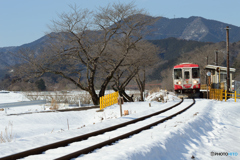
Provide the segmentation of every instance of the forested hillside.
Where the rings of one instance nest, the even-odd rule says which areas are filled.
[[[172,86],[172,69],[174,65],[181,63],[187,62],[199,64],[201,68],[201,82],[205,84],[205,78],[206,72],[203,67],[207,65],[207,56],[208,58],[208,64],[215,65],[215,53],[217,48],[218,50],[218,60],[219,66],[226,66],[226,43],[224,42],[220,42],[218,43],[199,43],[199,45],[197,45],[191,50],[186,51],[188,52],[183,52],[176,57],[175,56],[175,55],[170,52],[168,53],[173,56],[172,60],[168,60],[163,57],[164,63],[160,65],[159,66],[150,77],[152,77],[149,79],[158,79],[160,76],[159,80],[162,84],[162,87],[170,90],[173,89]],[[230,67],[236,68],[236,72],[234,75],[233,79],[240,81],[240,77],[240,41],[230,44]],[[179,51],[181,51],[181,47],[180,46]]]
[[[161,62],[160,62],[158,67],[155,69],[151,75],[149,75],[149,80],[156,80],[156,79],[160,80],[164,79],[167,75],[161,73],[163,72],[167,69],[171,68],[178,63],[179,59],[182,55],[191,51],[195,49],[196,48],[200,48],[208,44],[212,44],[214,43],[206,42],[202,42],[187,40],[178,39],[174,38],[167,38],[169,39],[159,40],[155,40],[149,41],[159,47],[160,51],[159,55],[161,59]]]

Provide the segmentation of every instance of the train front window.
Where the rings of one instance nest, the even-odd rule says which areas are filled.
[[[185,79],[189,79],[190,78],[189,73],[189,71],[185,71],[184,73],[184,77]]]
[[[200,78],[200,75],[199,68],[192,68],[192,78]]]
[[[174,69],[174,79],[181,79],[182,77],[182,69]]]

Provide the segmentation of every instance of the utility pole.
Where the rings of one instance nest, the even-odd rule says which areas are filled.
[[[228,25],[225,29],[226,29],[226,43],[227,57],[227,90],[229,93],[230,89],[230,76],[229,61],[229,29],[230,29]]]
[[[218,66],[218,49],[216,49],[215,56],[215,65]]]

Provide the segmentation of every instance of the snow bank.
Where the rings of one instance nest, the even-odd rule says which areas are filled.
[[[239,158],[240,148],[240,116],[239,118],[240,108],[239,101],[236,103],[231,99],[226,102],[222,102],[211,100],[201,99],[197,99],[196,104],[182,114],[159,125],[123,140],[117,142],[113,145],[101,148],[88,155],[83,155],[78,158],[83,159],[101,159],[108,160],[132,159],[189,159],[193,156],[197,159],[235,159]],[[130,115],[126,116],[120,118],[120,110],[118,105],[113,105],[107,108],[102,112],[96,112],[97,108],[86,111],[66,112],[40,113],[27,114],[17,116],[15,115],[9,116],[0,111],[0,131],[4,131],[10,121],[13,125],[13,132],[15,136],[12,142],[4,143],[0,143],[0,157],[29,149],[35,147],[51,143],[83,134],[124,122],[152,113],[172,105],[180,101],[179,99],[170,94],[166,95],[165,91],[153,94],[148,97],[146,102],[142,102],[124,103],[122,107],[125,110],[129,110]],[[27,100],[19,93],[12,93],[8,94],[0,94],[0,102],[3,103]],[[168,96],[168,102],[166,103],[151,101],[151,100],[161,95]],[[210,152],[227,152],[230,156],[212,156]],[[119,129],[125,132],[135,128],[138,125],[131,125],[126,129]],[[111,132],[101,136],[104,137],[115,137]],[[157,115],[152,120],[164,117],[164,115]],[[78,148],[77,143],[68,147]],[[40,108],[43,106],[30,106],[27,108],[36,107]],[[174,110],[170,110],[169,113],[174,113]],[[190,103],[192,100],[185,99]],[[46,157],[46,159],[51,159],[51,157]],[[59,152],[54,150],[55,154]],[[148,104],[151,103],[151,108]]]

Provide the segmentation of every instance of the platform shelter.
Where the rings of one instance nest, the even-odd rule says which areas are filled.
[[[227,88],[227,67],[211,65],[207,65],[203,68],[206,70],[206,73],[209,72],[212,74],[210,76],[206,76],[206,82],[211,85],[211,88],[219,89],[223,89],[226,90]],[[230,68],[230,91],[233,91],[234,89],[233,82],[233,75],[236,71],[236,69],[234,68]]]

